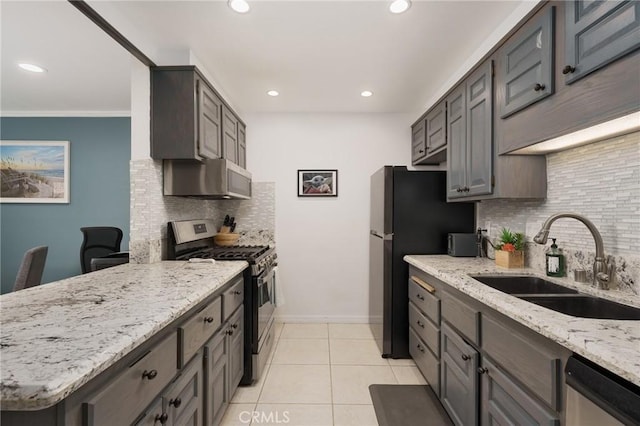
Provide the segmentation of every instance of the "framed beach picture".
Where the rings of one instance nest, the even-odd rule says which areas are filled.
[[[338,193],[337,183],[338,171],[336,170],[298,170],[298,197],[337,197]]]
[[[69,203],[70,182],[69,173],[69,141],[0,141],[0,202],[5,203]]]

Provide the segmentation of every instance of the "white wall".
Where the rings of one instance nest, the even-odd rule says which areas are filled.
[[[277,316],[286,321],[368,322],[368,269],[369,193],[370,175],[385,164],[404,165],[411,163],[409,145],[411,116],[404,114],[310,114],[281,113],[247,115],[248,167],[256,181],[276,182],[276,240],[281,283],[284,289],[286,304],[278,309]],[[297,198],[297,169],[324,169],[338,169],[338,198]]]

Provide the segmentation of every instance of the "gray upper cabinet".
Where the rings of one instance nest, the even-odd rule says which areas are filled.
[[[444,100],[437,104],[423,115],[412,127],[412,164],[437,164],[446,161],[446,150],[447,144],[446,133],[447,129],[446,122],[446,104]]]
[[[197,145],[199,156],[203,158],[214,159],[221,157],[221,130],[222,120],[221,116],[222,110],[222,102],[218,96],[213,92],[203,80],[197,79],[198,91],[198,100],[199,110],[197,115],[198,121],[199,137]]]
[[[241,167],[246,169],[246,127],[243,123],[239,122],[238,125],[238,159],[237,164]]]
[[[238,120],[231,110],[225,106],[223,106],[223,158],[227,159],[234,163],[238,164]]]
[[[412,126],[412,164],[421,164],[421,161],[426,157],[427,153],[426,145],[425,124],[425,120],[422,118]]]
[[[640,1],[609,1],[573,0],[566,3],[565,22],[565,63],[562,68],[566,83],[570,84],[577,80],[640,47]]]
[[[497,88],[501,118],[506,117],[552,94],[554,90],[553,68],[554,50],[554,7],[549,7],[545,13],[536,18],[533,22],[529,23],[513,36],[501,51],[500,55],[504,74],[504,79]]]
[[[492,61],[489,60],[465,80],[447,99],[448,108],[447,137],[447,150],[448,174],[447,193],[449,199],[475,197],[481,195],[491,194],[492,190],[493,159],[492,108],[493,93],[492,88]]]

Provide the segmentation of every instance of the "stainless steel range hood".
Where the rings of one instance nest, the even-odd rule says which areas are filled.
[[[194,160],[164,160],[164,195],[188,197],[206,199],[251,199],[251,175],[248,171],[225,159],[217,159],[215,160],[206,160],[202,162]]]

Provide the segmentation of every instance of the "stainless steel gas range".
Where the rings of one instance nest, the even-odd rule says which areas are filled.
[[[275,269],[277,256],[273,247],[265,246],[215,246],[213,236],[217,233],[215,223],[211,220],[188,220],[168,222],[168,235],[167,258],[171,260],[186,260],[198,258],[235,261],[240,260],[247,261],[250,267],[244,271],[245,344],[244,375],[240,384],[247,385],[259,379],[262,374],[267,360],[273,348],[274,338],[273,319],[274,309]]]

